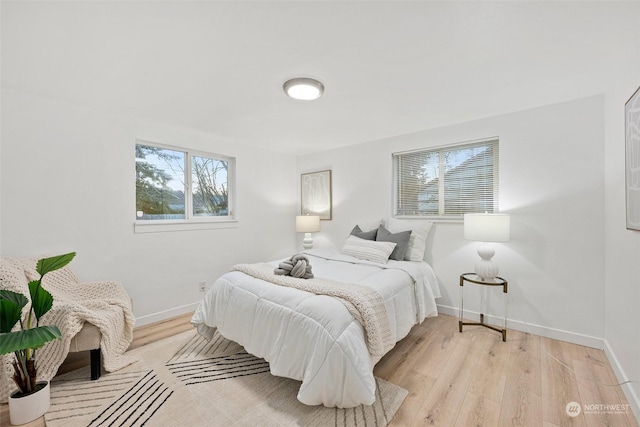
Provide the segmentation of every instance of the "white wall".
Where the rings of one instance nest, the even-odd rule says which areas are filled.
[[[2,97],[2,133],[0,253],[4,256],[36,256],[71,251],[79,253],[72,265],[82,280],[116,280],[122,282],[134,301],[134,311],[141,324],[189,311],[203,297],[196,287],[201,280],[209,284],[237,262],[254,262],[288,255],[295,245],[294,218],[298,208],[294,157],[245,146],[207,134],[122,118],[83,108],[3,90]],[[134,234],[135,202],[135,174],[134,145],[136,139],[140,139],[237,157],[237,208],[240,226],[230,229]]]
[[[501,266],[500,275],[509,280],[509,309],[510,327],[525,329],[525,321],[533,331],[549,336],[601,347],[604,334],[604,233],[603,96],[584,99],[411,134],[350,147],[299,157],[298,168],[301,173],[324,169],[333,169],[334,221],[322,222],[322,229],[314,239],[317,245],[341,247],[351,228],[359,222],[388,217],[392,214],[392,152],[450,144],[495,136],[500,140],[500,211],[512,214],[512,238],[510,242],[496,245],[495,261]],[[429,238],[426,260],[432,264],[439,279],[443,296],[438,302],[445,312],[454,313],[459,301],[459,274],[473,270],[477,244],[462,239],[462,222],[450,223],[438,222],[434,227]],[[477,310],[472,287],[465,287],[466,308]],[[495,298],[492,309],[499,315],[499,301]]]
[[[640,61],[640,48],[637,56],[629,59],[629,66],[620,68],[618,78],[612,79],[606,95],[578,100],[305,156],[298,159],[298,171],[302,173],[325,169],[333,169],[334,221],[322,222],[322,230],[314,238],[316,245],[341,247],[353,224],[389,217],[392,213],[392,152],[477,139],[497,135],[500,139],[500,159],[501,211],[512,214],[512,241],[496,245],[496,261],[500,263],[501,273],[510,282],[509,327],[605,349],[619,382],[633,381],[622,386],[636,417],[640,420],[640,336],[637,331],[640,319],[640,232],[625,230],[624,161],[624,103],[640,83],[637,78]],[[455,315],[459,297],[458,274],[471,270],[476,256],[473,243],[462,240],[462,223],[439,223],[432,229],[425,258],[434,267],[444,296],[438,301],[443,312]],[[474,295],[467,290],[466,303],[470,310],[478,310],[469,301]],[[620,402],[594,402],[614,405]]]
[[[640,335],[638,328],[640,321],[640,231],[626,230],[625,179],[625,135],[624,104],[640,84],[640,47],[637,47],[635,56],[630,58],[631,66],[620,69],[618,78],[611,81],[612,89],[606,98],[605,162],[605,268],[606,274],[605,313],[605,348],[620,382],[634,380],[622,387],[634,410],[637,419],[640,420]],[[638,39],[640,46],[640,29],[637,29]]]

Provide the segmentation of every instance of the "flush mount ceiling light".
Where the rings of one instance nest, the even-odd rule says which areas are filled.
[[[293,99],[302,100],[314,100],[322,96],[324,89],[324,85],[319,81],[309,78],[294,78],[287,81],[283,84],[283,88],[286,94]]]

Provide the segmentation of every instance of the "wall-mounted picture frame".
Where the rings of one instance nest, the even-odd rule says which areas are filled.
[[[316,172],[301,174],[301,215],[319,215],[321,220],[332,220],[332,198],[331,175],[331,170],[325,170]]]
[[[625,104],[625,183],[626,187],[625,191],[626,203],[626,228],[632,230],[640,230],[640,86]]]

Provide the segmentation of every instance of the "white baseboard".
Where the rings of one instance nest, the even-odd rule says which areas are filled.
[[[195,311],[200,302],[193,303],[177,307],[166,310],[143,316],[137,317],[135,326],[138,327],[165,320],[191,312]]]
[[[511,329],[529,333],[545,337],[564,341],[599,349],[604,349],[604,340],[601,338],[576,333],[543,326],[530,324],[520,321],[507,319],[507,329]],[[456,307],[438,305],[438,312],[457,317],[459,316],[459,309]],[[500,325],[503,319],[489,315],[484,315],[490,324]],[[464,318],[469,319],[478,319],[479,313],[465,310]]]
[[[618,382],[622,383],[629,380],[625,372],[614,353],[607,340],[605,340],[604,351],[615,374]],[[638,395],[630,384],[623,384],[621,387],[637,421],[640,425],[640,399]]]

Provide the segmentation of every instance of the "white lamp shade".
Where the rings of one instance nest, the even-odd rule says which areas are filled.
[[[296,217],[296,232],[302,232],[306,233],[319,232],[320,230],[320,217],[316,215],[301,215]]]
[[[464,214],[464,238],[468,240],[484,242],[505,242],[510,240],[510,216],[507,214],[470,213],[472,214]]]

